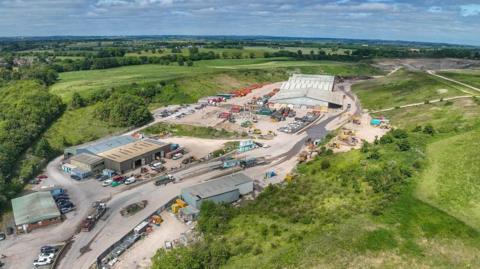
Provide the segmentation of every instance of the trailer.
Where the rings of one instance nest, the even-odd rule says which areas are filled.
[[[94,205],[95,211],[85,219],[82,223],[82,231],[87,232],[91,231],[94,227],[97,221],[104,215],[108,208],[107,207],[106,203],[95,203]]]

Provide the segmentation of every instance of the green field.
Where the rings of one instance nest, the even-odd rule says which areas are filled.
[[[87,94],[99,89],[105,89],[117,87],[134,83],[140,84],[144,83],[168,80],[205,74],[227,72],[233,70],[282,69],[300,72],[320,74],[351,75],[374,75],[381,72],[367,64],[340,63],[336,62],[306,61],[288,61],[276,59],[248,59],[228,60],[223,59],[219,60],[199,61],[192,67],[173,65],[146,65],[130,66],[100,70],[80,71],[60,73],[60,81],[51,87],[51,92],[59,95],[65,100],[69,100],[74,91],[83,94]]]
[[[480,231],[480,157],[479,153],[480,145],[480,129],[469,132],[438,141],[429,145],[427,149],[429,165],[419,183],[416,195],[423,200],[445,211]]]
[[[407,71],[402,69],[396,72],[392,75],[358,83],[352,87],[361,100],[363,107],[373,110],[392,107],[442,98],[454,96],[465,95],[465,93],[458,90],[460,86],[437,77],[432,76],[424,72]]]
[[[66,147],[79,144],[98,139],[123,130],[124,129],[109,126],[104,122],[94,117],[95,106],[88,106],[88,107],[67,111],[48,129],[44,135],[47,138],[51,145],[56,151],[61,152]]]
[[[453,79],[467,84],[475,87],[480,88],[480,70],[457,70],[459,71],[440,72],[437,74],[442,75]]]
[[[472,125],[480,116],[480,106],[471,98],[466,98],[448,102],[446,101],[438,103],[419,106],[406,108],[397,109],[385,112],[373,114],[376,116],[384,116],[391,120],[394,125],[401,128],[412,129],[416,126],[428,123],[432,124],[437,130],[443,133],[447,133],[452,131],[465,129]]]

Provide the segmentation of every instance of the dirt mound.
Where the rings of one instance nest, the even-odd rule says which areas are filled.
[[[422,58],[416,59],[379,59],[375,61],[374,66],[384,70],[389,71],[393,70],[398,67],[402,67],[406,68],[410,70],[433,70],[456,69],[464,69],[471,68],[480,67],[480,60],[457,59],[451,58],[436,59]]]

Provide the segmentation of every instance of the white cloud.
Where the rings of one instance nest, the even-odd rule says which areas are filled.
[[[443,11],[442,7],[436,6],[431,6],[428,10],[428,12],[433,13],[439,13],[443,12]]]
[[[461,11],[461,15],[465,17],[474,16],[480,15],[480,4],[469,4],[467,5],[463,5],[460,7]]]

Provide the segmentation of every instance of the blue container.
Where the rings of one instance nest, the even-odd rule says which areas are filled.
[[[371,123],[371,125],[377,126],[381,124],[382,121],[379,119],[372,119],[370,123]]]

